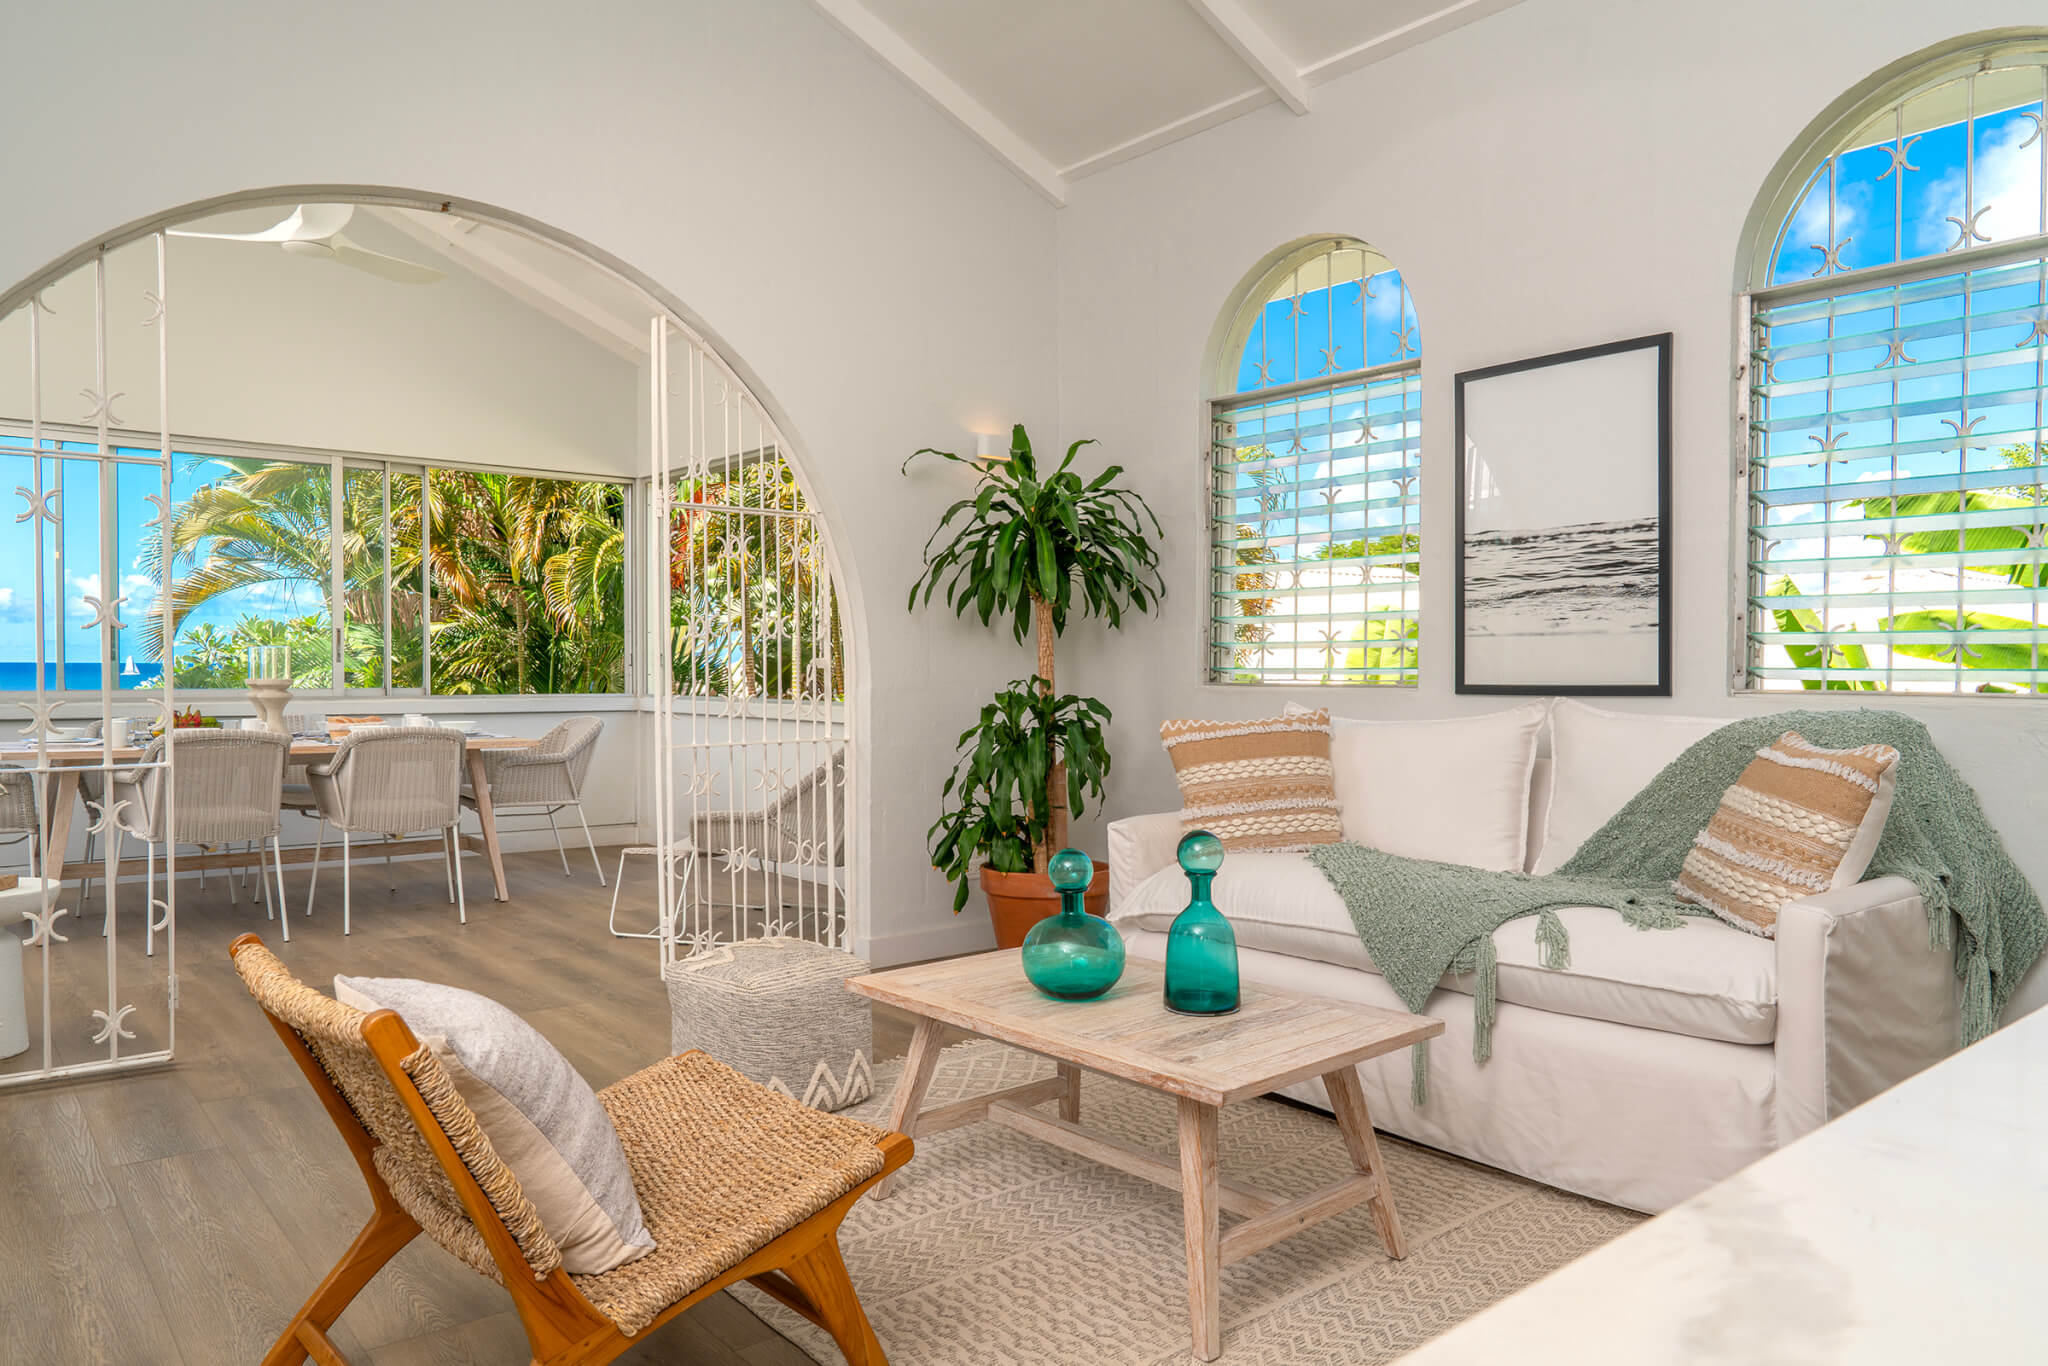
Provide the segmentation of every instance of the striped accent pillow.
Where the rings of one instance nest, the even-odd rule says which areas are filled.
[[[1327,709],[1252,721],[1169,720],[1161,728],[1161,739],[1175,768],[1183,803],[1181,815],[1186,830],[1206,830],[1217,836],[1228,850],[1291,850],[1340,841],[1342,833],[1330,753],[1332,732]]]
[[[1703,907],[1736,928],[1773,938],[1779,911],[1786,902],[1858,882],[1871,864],[1892,803],[1898,750],[1877,743],[1846,750],[1822,749],[1790,731],[1760,750],[1735,785],[1728,790],[1708,826],[1696,838],[1672,887],[1679,900]]]

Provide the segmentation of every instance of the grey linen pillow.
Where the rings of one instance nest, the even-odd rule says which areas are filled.
[[[512,1169],[562,1255],[564,1270],[578,1274],[602,1273],[654,1251],[618,1134],[589,1085],[559,1051],[518,1015],[486,997],[458,988],[415,980],[336,976],[333,991],[339,1002],[366,1011],[388,1008],[398,1013],[445,1069],[502,1160]]]

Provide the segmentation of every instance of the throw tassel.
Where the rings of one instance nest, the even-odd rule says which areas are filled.
[[[1497,959],[1493,938],[1489,935],[1480,939],[1477,944],[1474,992],[1474,1060],[1481,1063],[1488,1062],[1491,1051],[1491,1034],[1496,1015],[1497,977]]]
[[[1413,1104],[1419,1108],[1427,1102],[1427,1041],[1415,1043],[1411,1048],[1411,1097]]]
[[[1631,897],[1624,900],[1615,908],[1627,925],[1638,930],[1667,930],[1681,928],[1684,918],[1677,910],[1667,906],[1655,906],[1646,904],[1637,898]]]
[[[1539,911],[1536,935],[1539,962],[1545,969],[1564,970],[1570,968],[1570,952],[1568,935],[1554,908],[1546,907]]]
[[[1964,1047],[1975,1043],[1990,1035],[1995,1025],[1992,1007],[1992,988],[1988,958],[1981,946],[1972,944],[1968,955],[1962,1005],[1962,1034]]]

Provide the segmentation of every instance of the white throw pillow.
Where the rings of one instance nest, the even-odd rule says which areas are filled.
[[[1549,703],[1538,701],[1504,711],[1476,716],[1420,721],[1368,721],[1333,717],[1331,751],[1344,838],[1394,855],[1518,872],[1526,866],[1532,768]]]
[[[1529,870],[1539,874],[1555,871],[1591,836],[1668,765],[1695,742],[1730,722],[1724,718],[1609,711],[1566,698],[1557,700],[1551,712],[1551,779],[1544,845]]]
[[[336,976],[335,999],[363,1011],[394,1009],[440,1062],[503,1161],[510,1167],[561,1253],[564,1270],[574,1274],[601,1274],[654,1251],[618,1134],[598,1099],[574,1067],[537,1031],[509,1009],[474,992],[417,980]]]

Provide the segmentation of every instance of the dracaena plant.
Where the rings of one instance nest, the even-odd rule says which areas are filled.
[[[1014,426],[1008,457],[990,463],[933,448],[919,449],[904,464],[926,455],[977,469],[979,483],[973,496],[958,500],[945,512],[923,551],[923,570],[911,588],[909,606],[929,605],[937,594],[959,616],[975,615],[985,626],[1007,620],[1019,644],[1035,631],[1037,655],[1033,685],[1049,697],[1055,689],[1055,643],[1072,615],[1100,617],[1113,629],[1121,626],[1127,611],[1147,612],[1165,595],[1156,552],[1147,535],[1163,536],[1157,518],[1136,493],[1116,483],[1124,468],[1113,463],[1088,478],[1074,469],[1077,456],[1093,440],[1075,440],[1054,469],[1043,470],[1023,425]],[[1017,833],[1034,853],[1037,867],[1066,841],[1067,804],[1061,800],[1064,735],[1046,736],[1050,762],[1042,784],[1046,797],[1028,808],[1041,817]],[[997,861],[1012,833],[991,825],[990,862],[1001,871],[1027,871]],[[1106,750],[1099,767],[1108,771]]]
[[[1055,808],[1055,783],[1067,809],[1080,815],[1087,800],[1098,800],[1111,762],[1103,729],[1112,714],[1100,700],[1073,695],[1055,696],[1038,677],[1015,681],[983,707],[976,722],[958,737],[959,758],[942,791],[942,813],[927,835],[935,865],[956,885],[954,909],[957,913],[967,902],[976,859],[1001,872],[1030,872]]]

